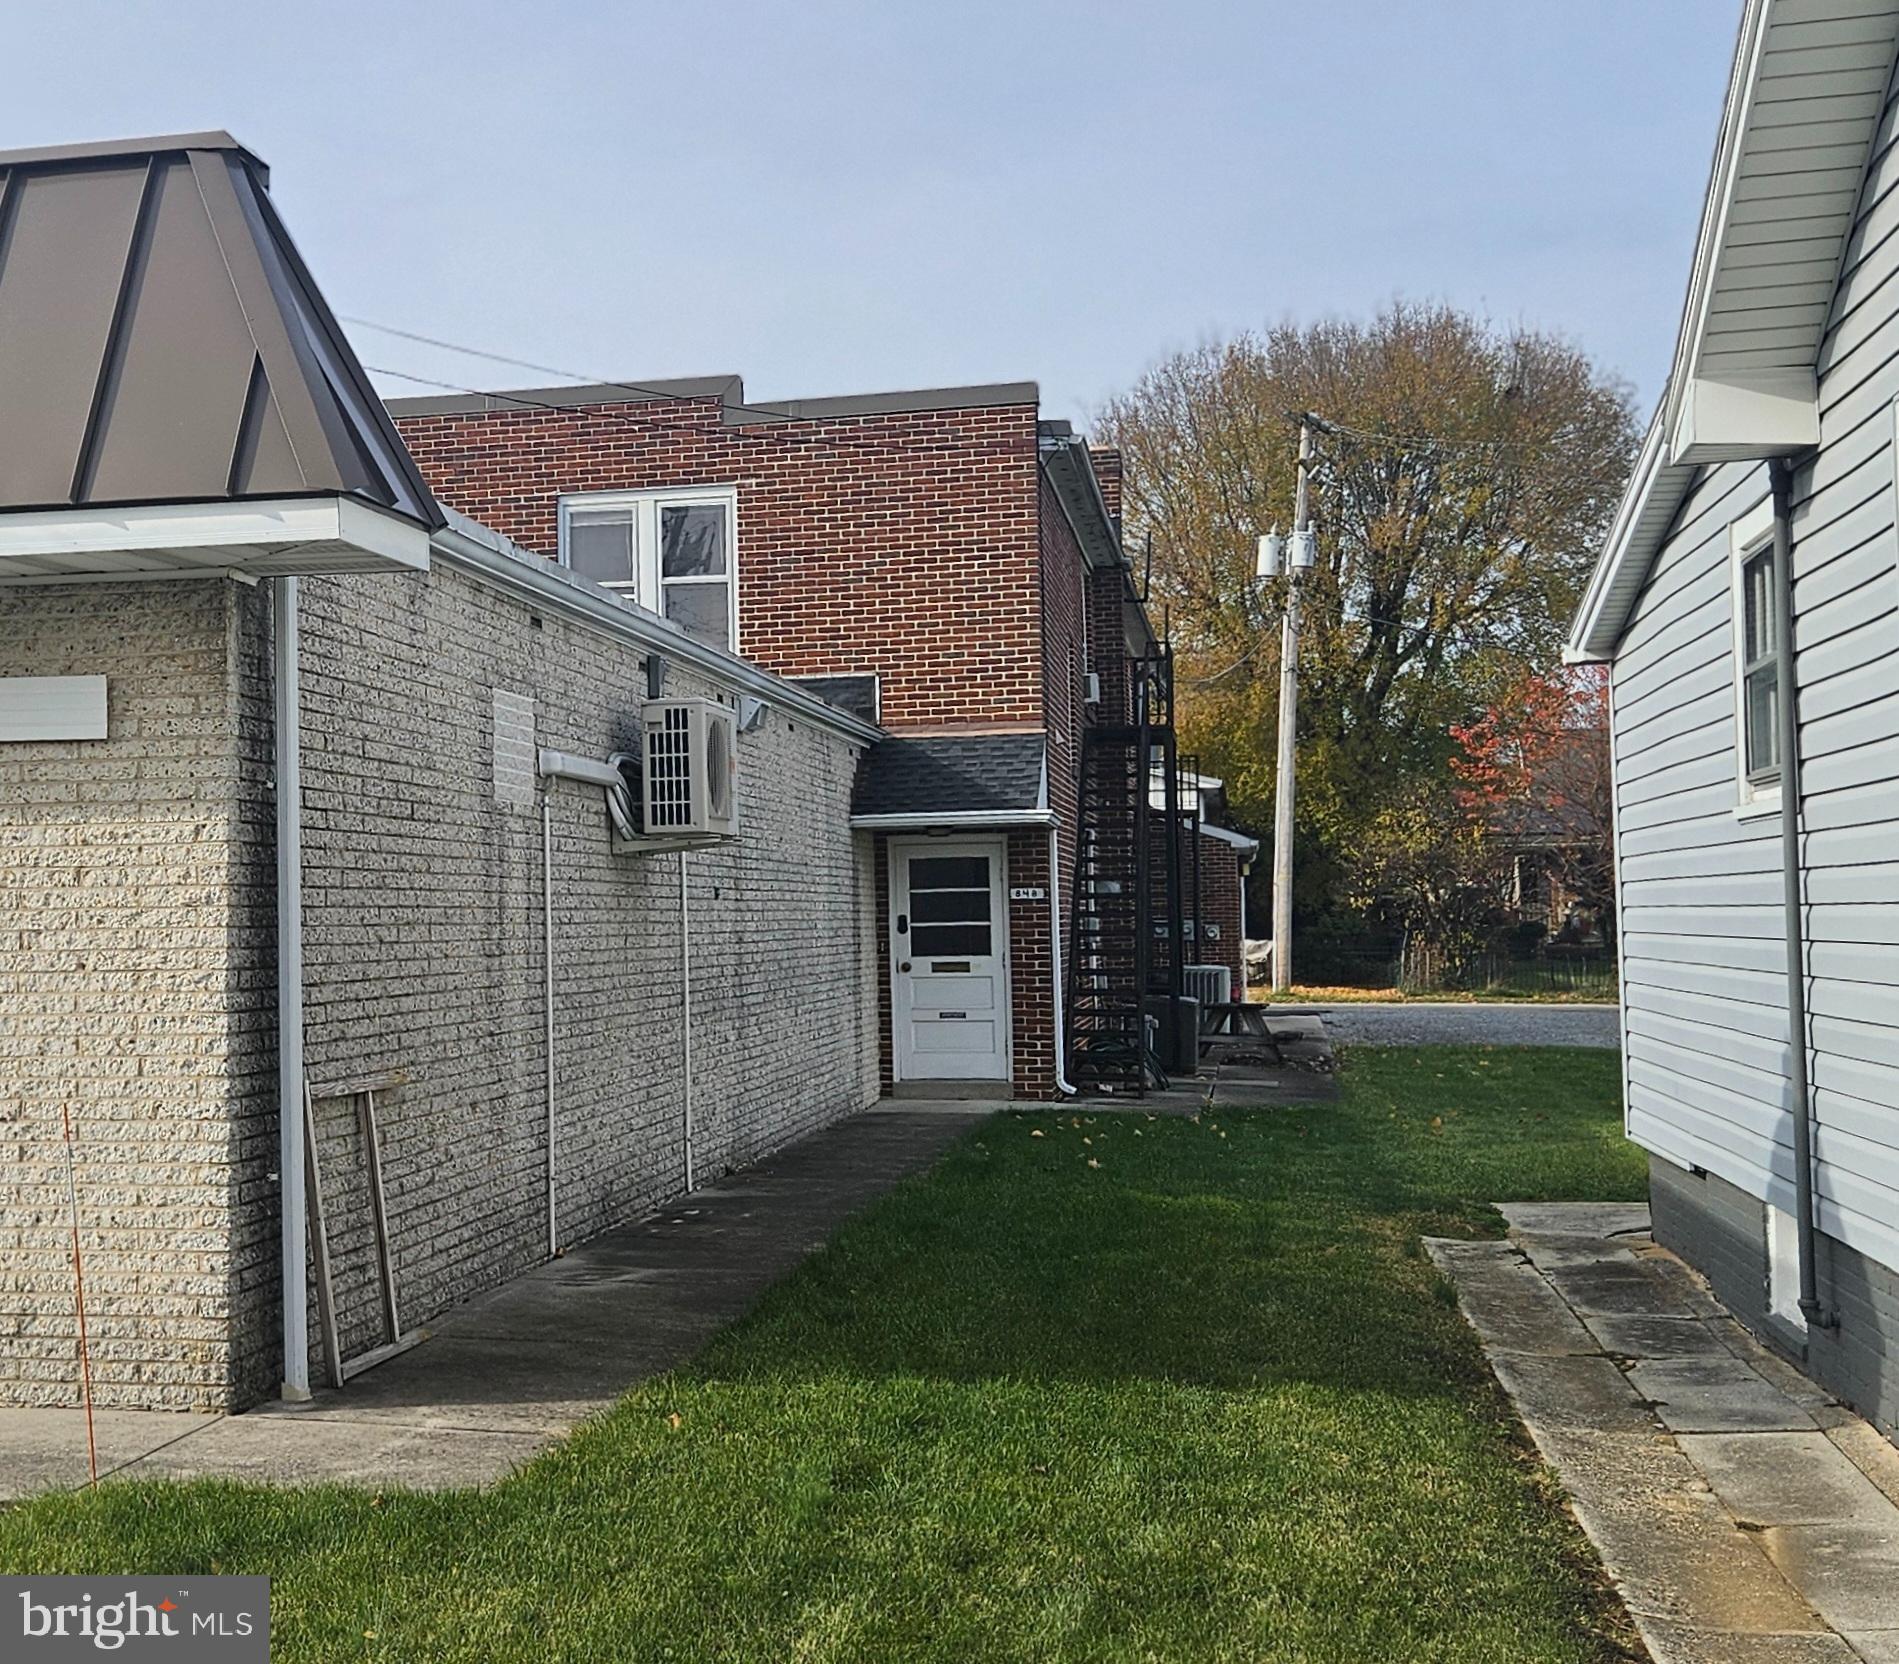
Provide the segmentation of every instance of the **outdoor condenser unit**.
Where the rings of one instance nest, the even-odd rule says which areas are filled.
[[[648,839],[682,836],[731,837],[737,833],[735,713],[724,705],[707,699],[672,699],[649,702],[641,706],[643,832]]]

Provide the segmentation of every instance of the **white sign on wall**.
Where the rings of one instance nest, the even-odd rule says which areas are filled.
[[[48,677],[0,677],[0,742],[99,740],[107,737],[107,683],[104,675]]]

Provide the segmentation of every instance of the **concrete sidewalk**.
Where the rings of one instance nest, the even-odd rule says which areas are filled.
[[[657,1215],[610,1231],[439,1318],[424,1344],[298,1409],[271,1404],[237,1416],[127,1411],[101,1412],[96,1419],[101,1471],[118,1478],[217,1476],[272,1483],[344,1482],[433,1488],[488,1483],[501,1478],[645,1378],[679,1365],[827,1240],[842,1222],[904,1177],[929,1166],[951,1141],[1002,1106],[979,1103],[882,1103],[668,1206]],[[0,1409],[0,1500],[85,1483],[86,1427],[77,1409]]]
[[[1681,1264],[1649,1239],[1646,1206],[1565,1204],[1504,1206],[1509,1242],[1430,1241],[1428,1245],[1545,1459],[1559,1474],[1581,1524],[1597,1548],[1658,1664],[1899,1664],[1899,1449],[1752,1338]]]

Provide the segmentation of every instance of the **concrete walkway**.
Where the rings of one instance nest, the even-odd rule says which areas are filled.
[[[906,1176],[929,1166],[952,1140],[1002,1106],[980,1103],[890,1103],[835,1125],[750,1168],[683,1198],[649,1219],[615,1229],[442,1316],[422,1345],[298,1409],[272,1404],[235,1417],[117,1410],[96,1417],[102,1472],[117,1478],[215,1476],[274,1483],[332,1481],[431,1488],[488,1483],[501,1478],[642,1380],[682,1363],[825,1241],[844,1220]],[[86,1428],[78,1410],[0,1409],[0,1500],[85,1483]]]
[[[1681,1263],[1652,1243],[1646,1206],[1567,1204],[1505,1206],[1511,1237],[1506,1243],[1428,1242],[1540,1450],[1557,1474],[1659,1664],[1899,1664],[1899,1448],[1753,1340]]]

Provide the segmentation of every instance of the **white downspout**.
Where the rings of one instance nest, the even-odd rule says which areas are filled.
[[[679,887],[682,1001],[683,1127],[685,1187],[689,1193],[696,1188],[695,1153],[695,1133],[693,1107],[692,998],[687,852],[682,850],[679,855]]]
[[[275,766],[277,854],[277,958],[280,1144],[279,1157],[283,1350],[282,1399],[291,1402],[309,1402],[304,1100],[299,647],[297,578],[278,578],[273,593]]]
[[[541,821],[543,869],[545,1108],[547,1248],[550,1259],[558,1253],[555,1164],[556,1090],[554,917],[551,790],[544,777],[541,786]]]
[[[1075,1096],[1077,1090],[1067,1079],[1065,1073],[1065,1026],[1061,915],[1060,904],[1059,824],[1049,826],[1050,909],[1055,1081],[1058,1091],[1065,1096]]]

